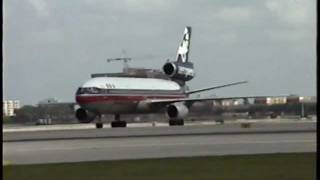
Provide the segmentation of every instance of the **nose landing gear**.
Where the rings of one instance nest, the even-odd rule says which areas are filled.
[[[103,128],[103,123],[101,119],[101,115],[98,115],[98,121],[96,123],[96,128],[99,129]]]

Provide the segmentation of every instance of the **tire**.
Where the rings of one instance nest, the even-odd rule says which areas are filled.
[[[118,127],[118,121],[112,121],[111,124],[112,129],[113,128]]]
[[[126,127],[127,125],[126,121],[120,121],[120,127]]]
[[[270,118],[273,119],[277,118],[278,115],[275,113],[271,113]]]
[[[184,121],[185,120],[181,119],[177,121],[177,125],[182,126],[184,125]]]
[[[169,120],[169,126],[175,126],[176,125],[176,121],[174,120]]]
[[[112,120],[111,125],[112,128],[119,127],[119,121],[113,121]]]
[[[120,127],[126,127],[127,124],[126,121],[112,121],[111,124],[112,129],[113,128]]]
[[[96,123],[96,128],[99,129],[103,128],[103,123]]]
[[[174,120],[169,120],[169,126],[183,126],[184,124],[184,120],[182,119],[176,119]]]

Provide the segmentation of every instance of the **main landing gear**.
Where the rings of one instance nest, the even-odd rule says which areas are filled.
[[[115,120],[111,122],[111,126],[112,128],[119,127],[126,127],[127,125],[126,121],[122,121],[120,120],[120,116],[119,114],[115,114]],[[96,123],[96,128],[99,129],[103,128],[103,123],[101,119],[101,115],[98,115],[98,119]]]
[[[96,123],[96,128],[99,129],[103,128],[103,123],[101,119],[101,115],[98,115],[98,121]]]
[[[96,125],[97,130],[98,129],[103,128],[103,123],[101,122],[97,122]]]
[[[115,114],[115,120],[111,122],[111,126],[112,128],[119,127],[126,127],[127,125],[126,121],[121,121],[120,118],[120,114]]]
[[[183,126],[184,124],[184,120],[182,119],[169,119],[169,126]]]

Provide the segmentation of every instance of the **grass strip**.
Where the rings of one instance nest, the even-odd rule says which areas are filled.
[[[11,165],[3,166],[4,180],[26,179],[39,180],[57,180],[68,180],[72,179],[83,180],[93,179],[100,180],[110,179],[115,180],[161,180],[159,179],[174,180],[180,179],[189,180],[205,180],[209,179],[230,180],[236,179],[255,180],[312,180],[316,179],[316,153],[289,153],[287,154],[239,155],[221,156],[194,157],[178,158],[149,159],[133,160],[102,161],[92,162],[63,163],[34,165]]]

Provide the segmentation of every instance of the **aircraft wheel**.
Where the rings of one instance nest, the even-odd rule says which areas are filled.
[[[118,121],[112,121],[111,123],[111,127],[114,128],[114,127],[118,127]]]
[[[120,127],[126,127],[127,125],[126,121],[120,121]]]
[[[113,128],[118,127],[126,127],[127,124],[126,121],[112,121],[111,124],[112,129]]]
[[[275,112],[271,113],[270,118],[273,119],[277,118],[278,114],[277,116],[277,113],[273,113]]]
[[[98,129],[103,128],[103,123],[102,122],[98,122],[97,124],[96,122],[96,128]]]
[[[176,125],[176,121],[174,120],[169,120],[169,126],[173,126]]]
[[[174,120],[169,120],[169,126],[183,126],[184,124],[184,120],[182,119],[176,119]]]
[[[178,121],[177,119],[177,125],[182,126],[184,125],[184,120],[183,119],[179,119]]]

